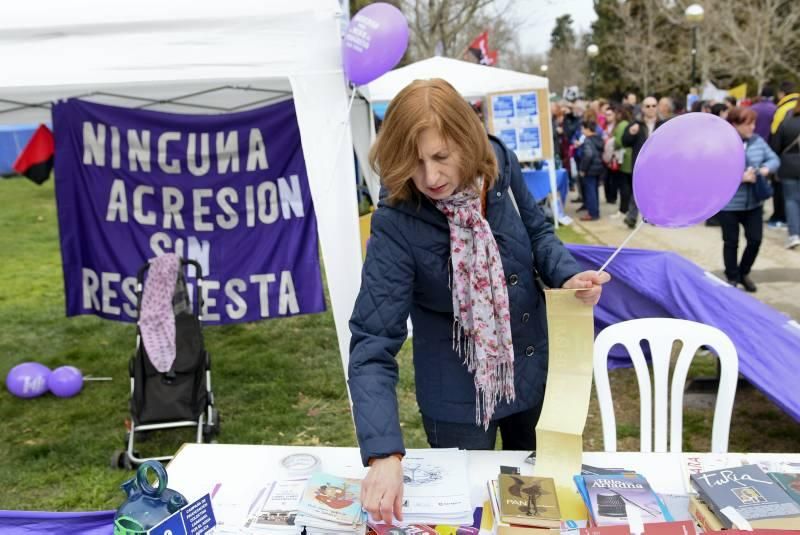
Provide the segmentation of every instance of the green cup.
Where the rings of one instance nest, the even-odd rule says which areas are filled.
[[[116,519],[114,523],[114,535],[142,535],[147,533],[147,530],[137,521],[127,516],[123,516]]]

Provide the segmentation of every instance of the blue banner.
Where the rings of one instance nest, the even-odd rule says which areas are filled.
[[[169,251],[200,262],[203,272],[203,320],[209,323],[233,323],[323,311],[325,307],[318,254],[317,229],[294,106],[291,100],[254,110],[224,115],[187,115],[128,109],[70,99],[53,106],[56,194],[65,285],[67,315],[93,314],[109,319],[132,321],[136,319],[135,279],[137,271],[147,260]]]

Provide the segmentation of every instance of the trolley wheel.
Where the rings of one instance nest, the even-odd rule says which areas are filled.
[[[218,410],[214,409],[213,411],[212,420],[210,424],[203,424],[203,441],[206,443],[211,443],[214,438],[220,433],[220,414]]]
[[[112,455],[110,460],[110,464],[111,468],[116,469],[120,469],[131,470],[133,466],[130,459],[127,454],[127,450],[115,450]]]

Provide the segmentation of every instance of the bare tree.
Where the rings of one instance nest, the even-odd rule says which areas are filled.
[[[714,8],[710,11],[721,38],[716,50],[719,61],[733,76],[743,77],[752,76],[758,85],[756,89],[760,92],[768,78],[780,67],[790,72],[793,68],[789,61],[790,55],[795,53],[800,25],[800,5],[796,2],[781,0],[749,0],[736,2],[734,9],[728,2],[714,0]]]
[[[413,61],[434,56],[438,49],[445,56],[460,58],[469,42],[482,31],[489,30],[491,47],[503,50],[508,49],[509,43],[513,43],[514,26],[509,19],[501,13],[508,13],[514,0],[507,0],[501,4],[495,0],[399,0],[400,8],[408,19],[411,32],[409,52]]]

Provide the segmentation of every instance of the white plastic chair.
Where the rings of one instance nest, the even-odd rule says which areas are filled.
[[[595,341],[593,360],[594,376],[601,416],[605,451],[615,452],[617,442],[616,423],[610,389],[607,364],[609,350],[618,343],[625,346],[633,362],[638,381],[641,404],[640,425],[640,451],[645,452],[682,452],[683,402],[684,388],[689,367],[696,352],[702,346],[712,346],[719,358],[721,371],[713,422],[711,448],[712,453],[727,453],[730,422],[738,378],[738,358],[736,350],[728,336],[717,328],[691,321],[668,318],[643,318],[611,325],[599,333]],[[669,451],[667,447],[667,407],[670,361],[674,340],[680,340],[683,344],[676,363],[671,383]],[[640,343],[644,339],[648,340],[652,359],[655,388],[655,410],[653,413],[650,374]],[[655,419],[654,433],[652,422],[654,413]],[[654,434],[655,447],[652,442]]]

